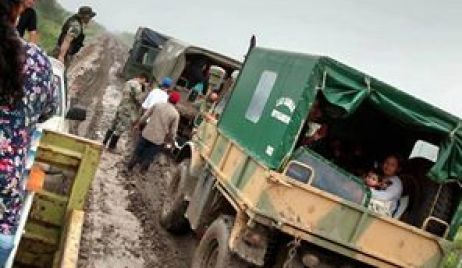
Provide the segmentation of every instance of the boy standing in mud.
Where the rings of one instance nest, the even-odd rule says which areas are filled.
[[[147,81],[147,75],[141,74],[133,79],[126,82],[122,94],[122,98],[118,106],[115,118],[113,119],[111,127],[108,130],[103,141],[104,146],[108,146],[109,151],[114,151],[116,148],[119,139],[121,135],[135,123],[138,118],[143,96],[142,91],[143,86]]]

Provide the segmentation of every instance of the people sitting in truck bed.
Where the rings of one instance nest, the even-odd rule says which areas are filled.
[[[198,108],[200,112],[197,114],[195,119],[194,120],[194,125],[198,127],[201,123],[203,119],[210,120],[217,120],[214,110],[218,101],[219,97],[219,95],[215,92],[211,92],[209,95],[205,96],[200,96],[202,97],[193,104]]]
[[[368,156],[368,153],[363,145],[355,141],[352,141],[347,143],[345,152],[346,151],[348,156],[344,164],[344,169],[357,176],[362,176],[369,171],[369,167],[373,166],[373,163]]]
[[[394,155],[390,155],[386,157],[382,165],[381,170],[382,181],[379,188],[373,187],[370,188],[371,192],[371,199],[369,207],[372,210],[380,214],[388,216],[392,216],[398,207],[398,204],[403,192],[403,187],[402,182],[397,175],[400,169],[400,161],[398,156]]]
[[[308,116],[307,125],[307,129],[305,133],[305,137],[303,138],[302,145],[313,149],[318,146],[321,141],[327,136],[328,132],[328,128],[327,124],[323,122],[324,113],[318,100],[316,100],[313,104]]]

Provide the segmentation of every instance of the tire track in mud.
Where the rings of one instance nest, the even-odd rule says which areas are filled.
[[[129,196],[134,214],[140,219],[144,229],[142,245],[145,252],[146,268],[158,267],[175,268],[185,268],[190,267],[193,251],[198,241],[193,237],[192,233],[180,236],[175,236],[165,231],[160,225],[159,220],[163,198],[168,191],[167,183],[178,164],[165,155],[160,155],[152,165],[149,171],[146,175],[141,175],[136,173],[128,187],[132,192]],[[154,251],[154,255],[149,253]],[[143,207],[142,210],[137,208]]]
[[[103,153],[98,171],[94,179],[86,207],[86,217],[83,234],[79,262],[79,267],[142,267],[144,262],[141,256],[136,252],[139,248],[138,241],[142,231],[140,224],[134,215],[126,210],[128,203],[123,185],[124,179],[119,175],[117,163],[121,161],[121,156]],[[74,78],[74,82],[80,89],[77,93],[78,105],[88,108],[88,120],[78,127],[79,134],[88,138],[99,140],[101,132],[109,126],[107,122],[111,121],[120,96],[119,90],[121,83],[115,76],[118,67],[122,62],[120,55],[127,51],[119,46],[115,40],[109,37],[102,37],[86,49],[91,51],[83,51],[86,55],[80,58],[76,64],[79,68],[71,69],[71,75],[74,70],[78,73]]]
[[[166,184],[172,164],[167,160],[154,163],[147,177],[135,175],[128,177],[122,175],[127,156],[131,151],[131,144],[126,133],[120,140],[118,149],[124,153],[113,154],[104,152],[89,194],[86,209],[86,215],[79,259],[79,267],[108,267],[153,268],[158,267],[179,268],[188,267],[196,241],[191,235],[179,238],[171,236],[160,227],[157,220],[163,195],[166,191]],[[103,36],[82,50],[70,70],[70,88],[80,88],[75,93],[77,104],[88,109],[88,120],[73,129],[79,134],[88,138],[100,140],[112,121],[121,93],[123,82],[116,75],[124,63],[128,49],[110,36]]]

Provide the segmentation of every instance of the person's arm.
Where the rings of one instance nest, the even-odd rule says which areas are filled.
[[[137,92],[136,93],[135,100],[137,104],[138,108],[139,106],[140,108],[143,103],[146,95],[143,92],[141,88],[138,88]]]
[[[70,36],[71,35],[66,35],[66,36],[63,41],[61,45],[59,54],[58,59],[60,61],[63,63],[65,62],[65,57],[70,47],[71,42],[73,41],[74,37]]]
[[[174,143],[177,134],[179,122],[179,114],[176,114],[172,121],[171,120],[170,128],[167,140],[167,142]]]
[[[139,121],[138,119],[138,123],[142,123],[147,121],[147,120],[152,114],[155,107],[154,105],[153,107],[152,107],[145,112],[140,119]]]
[[[73,40],[78,37],[81,33],[80,25],[78,21],[75,21],[70,24],[69,29],[61,45],[59,52],[58,60],[59,60],[64,63],[65,62],[65,58],[67,54]]]
[[[28,41],[31,43],[37,44],[38,42],[38,35],[37,31],[29,31],[28,34]]]
[[[128,87],[130,97],[138,106],[139,107],[141,105],[142,91],[139,83],[135,82],[132,82],[128,84],[129,89]]]
[[[31,12],[30,23],[27,29],[28,33],[28,41],[31,43],[37,44],[38,42],[37,22],[37,15],[35,11],[36,10],[31,9]]]
[[[395,201],[399,199],[401,197],[403,189],[402,184],[399,178],[398,177],[394,177],[393,179],[392,177],[392,184],[389,186],[384,190],[378,190],[371,188],[371,196],[376,199],[384,201]]]

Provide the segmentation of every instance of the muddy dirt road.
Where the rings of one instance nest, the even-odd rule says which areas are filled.
[[[159,212],[163,195],[166,191],[166,182],[172,171],[173,163],[166,157],[162,156],[154,163],[146,176],[135,175],[126,177],[122,172],[131,149],[128,134],[124,134],[119,143],[119,152],[115,154],[104,152],[102,156],[100,166],[89,194],[79,262],[79,267],[101,268],[106,267],[150,267],[159,267],[176,268],[189,267],[196,241],[192,235],[181,237],[174,237],[163,230],[158,223]],[[128,49],[111,36],[104,36],[85,47],[75,60],[69,72],[69,85],[72,95],[76,95],[76,103],[89,109],[87,120],[72,130],[80,135],[93,139],[101,140],[113,117],[121,95],[120,91],[123,82],[117,75],[123,65]]]

